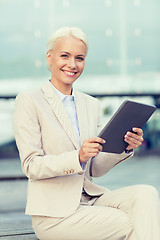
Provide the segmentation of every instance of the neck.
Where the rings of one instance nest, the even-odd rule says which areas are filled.
[[[62,85],[63,86],[58,85],[53,81],[51,80],[52,85],[59,91],[65,95],[71,95],[72,93],[72,85],[64,85],[66,86]]]

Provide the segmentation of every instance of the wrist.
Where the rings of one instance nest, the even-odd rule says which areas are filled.
[[[129,154],[130,153],[134,150],[132,149],[128,150],[126,149],[125,148],[125,153]]]

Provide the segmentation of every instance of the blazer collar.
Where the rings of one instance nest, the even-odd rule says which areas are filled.
[[[55,114],[57,118],[57,119],[65,131],[68,136],[75,147],[77,150],[79,147],[79,145],[77,137],[73,127],[66,111],[62,102],[48,81],[41,87],[41,91],[43,92],[45,98],[49,104]],[[85,106],[84,100],[81,96],[81,94],[76,91],[75,92],[75,97],[77,113],[78,120],[79,124],[80,135],[81,145],[83,142],[87,136],[86,137],[88,131],[86,130],[88,129],[87,112]]]

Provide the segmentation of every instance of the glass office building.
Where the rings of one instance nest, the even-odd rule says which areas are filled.
[[[88,37],[89,43],[89,50],[86,62],[86,67],[84,73],[75,85],[80,90],[93,95],[98,94],[114,95],[115,94],[145,94],[150,96],[143,96],[136,97],[136,100],[147,103],[156,104],[159,106],[160,102],[160,64],[160,0],[51,0],[0,0],[0,96],[16,95],[20,91],[32,88],[39,85],[50,78],[50,74],[47,68],[45,57],[47,38],[58,28],[64,26],[76,26],[82,28]],[[13,99],[9,100],[1,99],[0,104],[0,146],[14,140],[11,122],[14,104]],[[102,103],[102,107],[105,113],[104,122],[108,119],[123,100],[127,98],[133,98],[130,96],[112,98],[108,96],[105,98],[101,98]],[[159,118],[159,111],[157,111],[154,118],[150,122],[149,129],[157,133],[160,129]]]

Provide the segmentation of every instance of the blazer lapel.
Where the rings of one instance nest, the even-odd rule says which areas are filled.
[[[80,134],[80,136],[81,146],[84,141],[85,140],[87,139],[89,135],[88,130],[89,124],[88,120],[88,115],[87,110],[86,103],[83,96],[79,92],[75,91],[75,98],[77,114],[79,126]]]
[[[54,112],[57,118],[57,119],[63,128],[73,144],[77,150],[79,147],[78,140],[76,136],[76,134],[66,111],[63,104],[59,98],[49,82],[47,82],[47,83],[43,85],[41,89],[44,94],[44,96]]]

